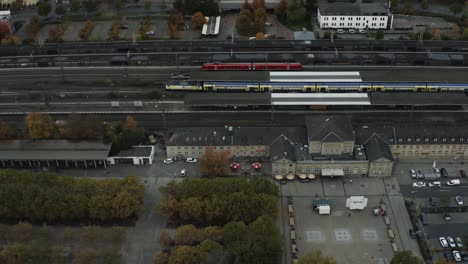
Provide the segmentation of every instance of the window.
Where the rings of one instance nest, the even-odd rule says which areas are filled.
[[[344,26],[344,23],[340,23],[340,26]]]
[[[332,17],[332,20],[336,20],[336,17]]]
[[[356,23],[356,26],[360,26],[360,23]]]
[[[434,142],[437,142],[439,140],[436,138],[434,138]]]
[[[348,23],[348,26],[352,26],[352,23]]]
[[[429,142],[429,138],[425,138],[425,142]]]
[[[372,23],[372,26],[375,26],[376,24],[377,23]]]
[[[381,17],[380,20],[383,21],[385,20],[385,17]]]
[[[332,26],[336,26],[336,23],[332,23]]]
[[[380,23],[380,26],[384,26],[384,23]]]
[[[323,26],[326,27],[328,26],[328,23],[323,23]]]
[[[407,141],[410,142],[411,142],[411,138],[407,138]]]
[[[420,142],[420,138],[416,138],[416,142]]]
[[[328,20],[328,17],[324,17],[324,20]]]
[[[343,17],[340,18],[341,22],[342,21],[346,19]]]

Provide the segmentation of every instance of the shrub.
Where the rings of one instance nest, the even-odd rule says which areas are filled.
[[[90,20],[87,20],[85,24],[81,30],[80,29],[79,36],[81,40],[88,40],[91,33],[95,25],[95,22]]]

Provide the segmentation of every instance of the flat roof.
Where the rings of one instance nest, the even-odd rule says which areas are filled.
[[[315,93],[311,94],[291,93],[272,93],[271,96],[272,105],[371,105],[370,101],[367,94],[363,93]]]
[[[217,35],[219,34],[220,20],[220,16],[216,16],[218,17],[205,17],[207,23],[203,25],[202,31],[202,35]]]
[[[5,140],[0,142],[0,160],[103,160],[107,159],[112,144],[104,144],[99,141],[83,141],[75,142],[64,140]]]
[[[204,106],[215,105],[219,106],[234,105],[271,105],[271,99],[270,94],[266,93],[186,93],[184,96],[184,105],[195,105]]]
[[[113,156],[114,158],[125,157],[149,157],[151,154],[154,147],[152,146],[133,146],[129,149],[120,151],[120,152]]]
[[[361,82],[360,73],[356,71],[347,71],[337,72],[319,71],[315,72],[309,71],[303,71],[299,72],[269,72],[271,82]]]
[[[372,105],[468,105],[468,98],[466,94],[458,93],[369,93],[370,101]]]
[[[467,71],[468,71],[465,67],[457,68],[432,67],[430,68],[423,68],[401,69],[396,68],[388,70],[360,71],[361,77],[364,82],[432,82],[463,82],[468,83],[468,76]]]

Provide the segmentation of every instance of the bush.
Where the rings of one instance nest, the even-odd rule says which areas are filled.
[[[150,17],[145,17],[140,24],[139,32],[138,34],[142,40],[150,39],[149,38],[149,37],[146,33],[151,30],[151,21]]]
[[[93,29],[95,24],[94,21],[88,20],[87,20],[85,24],[81,30],[80,29],[79,36],[81,40],[88,40],[89,37]]]
[[[33,41],[37,33],[41,30],[42,26],[42,25],[39,18],[37,17],[31,17],[29,22],[27,30],[27,34],[26,39],[30,41]]]
[[[120,39],[121,21],[121,17],[117,17],[113,22],[113,23],[109,32],[108,33],[108,40],[112,41]]]

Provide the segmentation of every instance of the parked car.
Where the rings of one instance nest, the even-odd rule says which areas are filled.
[[[424,178],[424,174],[421,170],[417,170],[416,172],[417,176],[417,178]]]
[[[180,173],[181,178],[182,177],[185,177],[186,175],[186,170],[184,169],[182,169]]]
[[[430,182],[430,187],[441,187],[441,182],[439,181],[435,181],[431,183]]]
[[[441,175],[441,173],[439,169],[440,168],[434,167],[433,169],[433,173],[434,173],[439,176]]]
[[[265,25],[267,27],[271,27],[273,24],[269,22],[266,22]]]
[[[464,178],[466,177],[466,174],[464,170],[459,170],[460,175],[463,179]]]
[[[414,169],[410,169],[409,171],[409,175],[412,176],[410,177],[414,179],[417,178],[417,175],[415,170]]]
[[[431,206],[436,206],[436,203],[434,199],[432,198],[434,197],[429,197],[429,202]]]
[[[414,229],[409,229],[409,234],[412,239],[416,239],[416,233]]]
[[[167,158],[162,161],[166,164],[169,164],[173,162],[173,158]]]
[[[445,168],[442,168],[440,169],[441,177],[449,177],[447,170]]]
[[[450,186],[456,186],[460,185],[460,180],[456,179],[455,180],[451,180],[447,182],[447,185]]]
[[[196,163],[197,161],[197,159],[195,158],[187,158],[186,161],[188,163]]]
[[[456,237],[455,240],[455,241],[457,245],[457,247],[462,248],[463,248],[463,243],[460,237]]]
[[[359,29],[359,33],[364,34],[368,32],[364,29]]]
[[[352,33],[353,34],[357,32],[355,29],[349,29],[349,33]]]
[[[149,35],[155,35],[155,32],[153,31],[148,31],[144,34]]]
[[[456,246],[454,239],[450,236],[448,236],[447,239],[447,241],[451,248],[455,248]]]
[[[457,250],[453,251],[453,255],[456,262],[461,262],[462,259],[461,258],[459,251],[455,251]]]
[[[346,32],[342,29],[338,29],[337,32],[338,34],[342,34]]]
[[[445,237],[440,237],[439,239],[440,243],[443,248],[447,248],[448,246],[447,239],[446,241]]]
[[[443,218],[447,221],[451,220],[451,218],[450,214],[446,213],[444,213],[443,216]]]
[[[412,186],[414,187],[412,188],[417,188],[426,187],[426,183],[422,182],[414,182]]]
[[[460,196],[456,196],[455,198],[457,205],[462,206],[463,206],[463,198]]]

